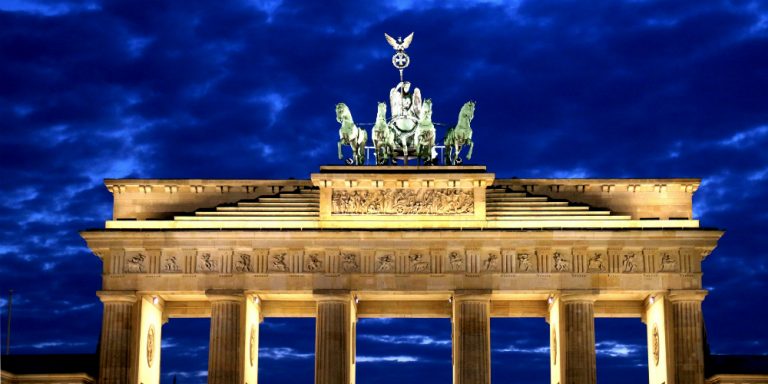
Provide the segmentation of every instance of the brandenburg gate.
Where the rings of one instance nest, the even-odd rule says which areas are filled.
[[[91,250],[103,261],[103,289],[98,293],[104,307],[100,354],[100,383],[159,383],[162,327],[168,318],[211,317],[208,383],[257,383],[259,324],[264,317],[316,317],[315,384],[347,384],[355,382],[355,328],[359,317],[443,317],[452,321],[453,382],[459,384],[491,383],[490,317],[542,317],[549,322],[551,384],[592,384],[596,382],[594,317],[639,317],[647,326],[649,384],[703,384],[704,374],[702,260],[712,251],[723,232],[701,228],[692,215],[692,197],[701,182],[696,179],[500,179],[481,166],[324,166],[305,180],[199,180],[112,179],[105,183],[114,196],[113,217],[104,228],[81,232]]]

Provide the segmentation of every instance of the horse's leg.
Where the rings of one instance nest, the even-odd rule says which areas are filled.
[[[339,140],[338,145],[338,158],[340,161],[343,157],[342,152],[342,140]]]
[[[473,149],[474,144],[472,140],[471,139],[467,139],[467,140],[469,147],[468,153],[467,156],[467,160],[471,160]]]
[[[402,141],[403,155],[403,157],[404,165],[408,166],[408,154],[407,139],[404,138]]]

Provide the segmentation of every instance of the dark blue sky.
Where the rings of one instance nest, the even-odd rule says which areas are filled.
[[[432,1],[293,2],[276,0],[224,1],[94,1],[0,0],[0,285],[4,334],[8,289],[14,289],[13,353],[94,352],[100,326],[101,306],[94,293],[100,286],[100,261],[88,252],[77,230],[101,227],[110,216],[111,196],[101,183],[103,178],[137,177],[156,178],[306,178],[322,164],[335,163],[337,131],[333,105],[346,101],[358,123],[374,121],[377,101],[384,101],[397,78],[383,34],[402,35],[415,31],[406,77],[434,101],[434,121],[452,123],[463,101],[478,101],[474,122],[475,164],[485,164],[500,177],[701,177],[704,181],[695,196],[695,213],[705,226],[728,230],[719,247],[704,263],[704,282],[710,293],[703,306],[712,352],[768,354],[768,328],[761,325],[768,314],[768,210],[768,3],[758,1],[652,0],[468,2]],[[390,382],[394,374],[400,383],[446,383],[451,380],[448,320],[364,320],[359,327],[359,382]],[[547,329],[543,319],[495,319],[492,323],[493,372],[497,383],[515,375],[546,383]],[[261,383],[312,382],[314,321],[268,319],[262,328]],[[598,370],[602,382],[646,382],[643,324],[638,320],[597,320]],[[205,382],[208,320],[173,320],[164,327],[163,370],[179,374],[179,383]]]

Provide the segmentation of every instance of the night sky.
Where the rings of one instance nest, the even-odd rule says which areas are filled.
[[[14,289],[12,353],[95,352],[101,321],[101,305],[94,292],[100,288],[101,261],[89,252],[77,231],[102,227],[111,214],[111,196],[102,183],[103,178],[306,178],[322,164],[337,164],[335,103],[347,102],[357,123],[374,122],[377,102],[385,100],[398,79],[383,33],[402,36],[415,31],[406,77],[434,102],[434,121],[453,125],[461,105],[469,99],[478,101],[473,123],[476,155],[469,164],[484,164],[499,177],[700,177],[704,181],[695,196],[695,214],[704,227],[726,229],[726,235],[704,263],[704,284],[710,292],[703,306],[711,352],[721,354],[768,354],[768,235],[768,153],[768,2],[683,0],[669,1],[423,1],[292,2],[276,0],[226,1],[89,1],[0,0],[0,285],[4,352],[8,289]],[[448,319],[362,319],[358,329],[358,381],[362,383],[450,383],[450,324]],[[548,334],[545,319],[492,319],[493,382],[548,382]],[[314,319],[267,319],[261,327],[260,384],[313,382]],[[647,383],[645,327],[639,319],[596,319],[599,382]],[[169,384],[175,374],[179,383],[205,383],[209,319],[176,319],[163,326],[163,380]]]

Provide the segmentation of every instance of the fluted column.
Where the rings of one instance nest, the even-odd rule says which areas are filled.
[[[491,379],[490,374],[490,295],[485,293],[456,292],[453,299],[452,322],[453,378],[453,384],[489,384]]]
[[[703,321],[701,304],[706,294],[704,291],[671,291],[668,297],[671,303],[671,312],[672,340],[674,348],[674,363],[675,377],[674,384],[699,384],[704,382],[704,354],[703,331]]]
[[[315,384],[353,384],[355,379],[354,370],[354,323],[353,318],[355,314],[353,297],[347,292],[324,292],[315,294],[317,302],[316,329],[315,362]]]
[[[205,293],[211,303],[211,316],[208,373],[208,384],[231,384],[244,383],[244,368],[243,363],[246,355],[243,342],[244,338],[245,296],[242,291],[228,290],[210,290]]]
[[[135,336],[135,310],[137,297],[134,291],[101,291],[97,293],[104,305],[99,362],[99,384],[126,384],[131,382],[132,366],[132,354]]]
[[[596,361],[594,323],[594,296],[588,294],[574,293],[565,293],[553,298],[550,308],[549,318],[550,326],[551,358],[551,382],[566,384],[596,384]]]

